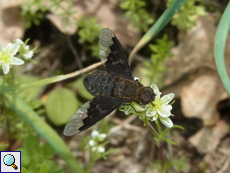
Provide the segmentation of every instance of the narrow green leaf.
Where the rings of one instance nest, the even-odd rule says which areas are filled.
[[[64,75],[61,75],[48,78],[40,80],[33,82],[23,84],[13,85],[14,86],[10,85],[5,84],[5,85],[0,87],[0,93],[3,93],[20,89],[22,89],[37,86],[41,86],[57,82],[65,80],[79,75],[89,71],[101,65],[101,62],[99,62],[81,70],[75,71],[75,72]],[[2,82],[2,78],[0,78],[0,82]]]
[[[229,95],[230,95],[230,80],[226,69],[224,57],[225,45],[226,44],[227,36],[229,35],[230,27],[230,22],[229,18],[230,14],[230,2],[229,2],[226,9],[225,10],[218,26],[215,39],[215,45],[214,50],[215,56],[215,60],[218,72],[221,78],[223,84]]]
[[[182,4],[183,5],[185,1],[186,0],[174,0],[166,10],[157,21],[150,29],[141,39],[138,43],[134,48],[131,53],[129,57],[129,62],[131,62],[133,58],[133,55],[145,45],[158,33],[162,30],[162,29],[171,19],[174,14],[178,11]]]
[[[9,94],[5,93],[4,95],[3,93],[3,97],[7,102],[10,106],[12,110],[13,110],[20,116],[24,119],[25,119],[27,123],[33,127],[42,137],[46,139],[46,140],[60,155],[66,162],[68,166],[72,169],[72,172],[79,172],[79,173],[83,172],[83,171],[78,163],[72,155],[72,154],[69,149],[64,142],[59,136],[44,120],[39,117],[21,97],[16,94]]]

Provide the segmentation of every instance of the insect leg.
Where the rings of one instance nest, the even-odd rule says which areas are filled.
[[[128,103],[125,103],[125,105],[128,105],[132,107],[136,113],[141,113],[137,111],[136,111],[134,107],[133,108],[132,104]]]

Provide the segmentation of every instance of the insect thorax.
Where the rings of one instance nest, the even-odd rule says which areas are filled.
[[[107,72],[103,71],[98,71],[96,72],[86,76],[84,79],[83,83],[88,92],[95,96],[104,95],[112,96],[113,94],[114,88],[116,84],[115,84],[118,79],[117,78],[110,75]]]
[[[104,95],[110,96],[118,98],[124,99],[128,102],[133,101],[140,102],[139,96],[141,88],[143,88],[143,85],[136,81],[132,80],[124,79],[120,77],[116,77],[112,76],[106,72],[104,71],[98,71],[96,72],[86,76],[83,81],[84,85],[88,92],[95,96]]]

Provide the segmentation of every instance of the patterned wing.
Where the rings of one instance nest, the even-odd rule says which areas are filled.
[[[90,103],[89,101],[84,104],[76,111],[67,124],[64,129],[64,132],[63,132],[65,136],[71,136],[76,134],[80,132],[79,129],[81,127],[85,124],[83,124],[83,119],[88,116],[87,115],[88,108],[90,107]]]
[[[102,62],[106,61],[105,64],[105,70],[110,74],[113,76],[118,77],[124,77],[122,78],[133,80],[133,77],[128,63],[127,58],[123,49],[118,39],[112,31],[106,28],[105,28],[101,30],[99,37],[99,54]]]
[[[78,109],[69,121],[67,125],[65,126],[64,133],[65,136],[71,136],[87,129],[95,124],[113,111],[121,105],[125,103],[124,100],[107,96],[95,96],[91,102],[86,102],[82,107]]]

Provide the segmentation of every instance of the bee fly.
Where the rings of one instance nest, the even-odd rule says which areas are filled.
[[[137,80],[139,79],[133,77],[124,51],[118,39],[112,31],[106,28],[101,30],[99,37],[99,52],[101,61],[104,62],[105,71],[98,71],[94,73],[90,74],[85,77],[83,81],[84,85],[88,92],[95,96],[92,100],[87,102],[80,107],[74,114],[65,127],[64,132],[64,136],[71,136],[87,129],[105,117],[113,111],[120,106],[132,101],[137,102],[142,104],[146,104],[150,103],[155,99],[155,95],[151,87],[145,87]]]

